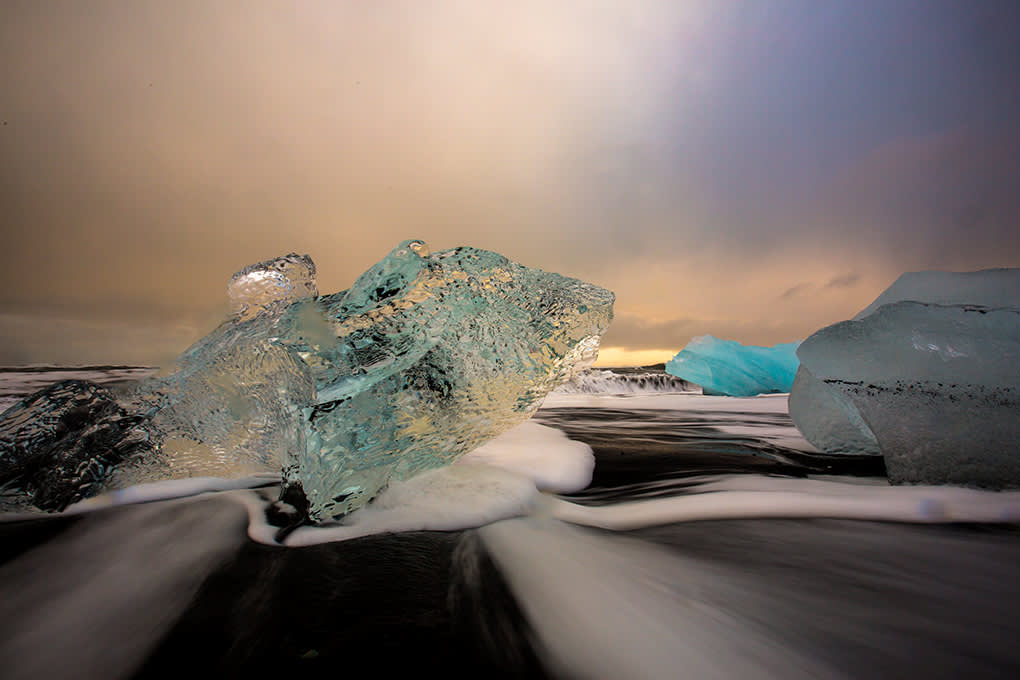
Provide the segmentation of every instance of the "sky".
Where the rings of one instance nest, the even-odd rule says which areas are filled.
[[[603,340],[602,366],[663,362],[699,334],[763,345],[797,340],[861,310],[903,272],[930,269],[964,271],[1020,264],[1020,2],[988,0],[629,0],[404,1],[4,0],[0,13],[0,366],[32,363],[165,365],[226,315],[228,277],[248,264],[290,252],[307,253],[317,263],[320,292],[340,291],[403,239],[423,239],[433,251],[464,245],[494,250],[518,262],[597,283],[616,292],[616,319]]]

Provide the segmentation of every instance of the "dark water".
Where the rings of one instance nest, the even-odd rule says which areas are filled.
[[[735,519],[666,523],[622,532],[576,526],[539,513],[466,530],[383,534],[298,548],[264,545],[248,538],[249,517],[244,507],[227,493],[123,506],[77,515],[6,518],[0,525],[0,678],[295,677],[412,676],[437,673],[447,677],[910,678],[1020,678],[1020,532],[1015,524],[915,524],[834,519]],[[592,485],[569,498],[582,505],[608,507],[634,500],[696,494],[706,476],[733,475],[795,481],[819,474],[879,484],[885,471],[875,459],[832,459],[774,435],[790,425],[782,412],[739,409],[721,397],[717,408],[640,408],[623,399],[545,408],[535,418],[591,445],[597,460]],[[268,504],[275,489],[260,490]]]
[[[884,477],[885,469],[880,456],[830,456],[781,447],[759,437],[735,434],[718,425],[721,418],[747,426],[764,428],[794,427],[787,414],[731,411],[723,398],[718,411],[701,412],[667,409],[627,409],[627,399],[619,399],[613,407],[554,407],[541,409],[534,417],[538,422],[560,429],[569,436],[592,447],[596,460],[592,484],[583,492],[575,495],[576,500],[613,499],[643,497],[649,489],[647,482],[657,480],[675,483],[656,485],[656,493],[683,486],[687,477],[709,474],[750,472],[804,477],[809,474],[836,474]]]

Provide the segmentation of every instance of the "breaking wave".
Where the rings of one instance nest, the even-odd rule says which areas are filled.
[[[619,369],[613,370],[590,369],[577,375],[559,387],[553,392],[563,394],[639,394],[689,392],[700,392],[700,388],[692,383],[668,374],[663,371],[623,372]]]

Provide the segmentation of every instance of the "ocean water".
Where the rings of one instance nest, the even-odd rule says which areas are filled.
[[[8,514],[0,524],[0,676],[7,678],[291,677],[402,677],[409,673],[462,677],[646,678],[1020,678],[1020,494],[945,487],[890,487],[880,458],[824,456],[802,439],[788,417],[785,394],[746,398],[711,397],[656,370],[592,371],[549,397],[533,419],[452,465],[391,486],[374,503],[338,524],[281,532],[270,510],[279,490],[274,476],[158,482],[126,489],[78,504],[61,515]],[[112,381],[138,378],[115,368],[88,369]],[[8,372],[1,394],[17,399],[19,378]],[[28,371],[35,389],[45,370]]]

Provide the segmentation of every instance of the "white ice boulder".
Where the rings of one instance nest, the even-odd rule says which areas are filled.
[[[801,365],[790,396],[790,415],[806,438],[827,453],[882,453],[892,483],[957,484],[995,488],[1020,487],[1020,456],[1016,450],[1020,435],[1020,269],[998,269],[967,273],[923,272],[905,274],[855,318],[821,329],[802,343],[797,352]]]

